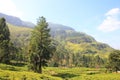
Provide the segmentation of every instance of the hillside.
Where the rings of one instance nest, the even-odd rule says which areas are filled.
[[[20,47],[25,46],[23,45],[28,45],[28,43],[32,29],[31,28],[21,27],[16,26],[9,24],[8,25],[10,32],[11,37],[10,35],[11,38],[12,43],[13,42],[15,46]]]
[[[80,67],[72,68],[54,67],[47,67],[43,68],[43,74],[34,73],[33,71],[29,71],[27,65],[19,66],[12,65],[0,64],[0,79],[3,80],[65,80],[63,79],[77,80],[81,78],[81,80],[85,80],[87,79],[91,80],[102,79],[106,78],[106,80],[114,79],[118,80],[120,79],[119,74],[113,73],[105,73],[105,69],[99,68],[101,69],[91,68],[86,68]],[[66,48],[71,50],[71,52],[75,53],[82,52],[82,54],[86,54],[93,53],[91,54],[100,53],[106,53],[113,49],[112,48],[106,44],[101,43],[97,42],[94,38],[84,33],[77,32],[73,29],[69,27],[62,26],[62,29],[59,25],[59,30],[57,27],[53,29],[54,26],[51,27],[49,26],[51,29],[51,35],[55,37],[52,38],[57,39],[60,44],[64,44],[61,42],[60,43],[61,39],[65,44],[66,45],[62,48],[66,47]],[[27,44],[29,40],[31,34],[32,28],[22,27],[12,25],[8,23],[7,25],[8,25],[11,35],[11,41],[14,42],[14,45],[23,47],[25,45],[29,45]],[[58,34],[53,34],[54,32]],[[63,31],[64,33],[64,34],[62,33]],[[59,36],[59,40],[58,38]],[[68,54],[67,56],[69,56]],[[63,37],[65,38],[62,38]],[[62,53],[62,50],[61,51]],[[93,60],[93,57],[92,58]],[[104,75],[105,74],[107,75]],[[113,75],[115,76],[112,76]]]
[[[65,43],[65,47],[66,47],[71,50],[76,53],[77,52],[85,54],[88,53],[107,53],[111,51],[112,50],[113,50],[109,45],[102,43],[98,42],[91,36],[85,33],[81,32],[77,32],[72,28],[71,27],[59,24],[55,24],[55,23],[48,22],[48,26],[51,30],[50,33],[52,37],[53,38],[59,42],[63,42]],[[0,13],[0,17],[5,17],[7,22],[10,24],[8,24],[11,34],[11,38],[13,42],[16,46],[22,46],[27,45],[29,41],[31,31],[34,26],[35,25],[30,22],[31,23],[25,23],[27,22],[23,21],[17,17],[12,16]]]
[[[61,43],[61,41],[65,42],[65,46],[72,51],[76,53],[84,53],[82,54],[90,53],[94,53],[92,54],[99,53],[107,53],[113,50],[109,45],[104,43],[98,42],[91,36],[85,33],[81,32],[77,32],[73,29],[70,27],[62,25],[57,24],[53,24],[53,23],[48,26],[51,28],[51,34],[54,39],[60,41]]]
[[[81,32],[77,32],[73,29],[72,28],[60,25],[57,29],[57,25],[58,24],[53,24],[52,22],[52,25],[56,25],[56,26],[51,26],[51,25],[49,26],[51,30],[51,32],[50,32],[53,38],[59,42],[61,42],[61,41],[65,43],[65,47],[71,50],[73,51],[71,52],[77,53],[79,52],[84,54],[89,53],[94,53],[92,54],[99,53],[107,53],[111,51],[112,50],[113,50],[109,45],[102,43],[98,42],[92,37],[91,36]],[[11,38],[13,42],[16,46],[20,46],[27,45],[28,42],[30,37],[30,34],[32,30],[32,28],[28,28],[24,27],[14,26],[10,24],[8,24],[11,34]]]
[[[3,51],[10,50],[9,56],[6,59],[10,58],[10,60],[9,64],[6,64],[0,63],[0,80],[65,80],[76,80],[80,79],[85,80],[89,79],[90,80],[103,79],[107,78],[107,80],[114,79],[119,80],[119,76],[114,73],[106,73],[111,70],[107,69],[105,69],[107,64],[108,56],[108,55],[113,49],[108,45],[97,41],[91,36],[85,33],[76,31],[72,28],[68,26],[62,25],[60,24],[48,23],[48,27],[50,28],[50,32],[52,39],[52,46],[50,43],[50,46],[44,49],[45,53],[49,53],[47,50],[50,50],[50,52],[54,49],[54,50],[50,57],[52,57],[48,60],[47,61],[46,59],[47,63],[43,60],[45,59],[41,59],[41,53],[40,51],[40,55],[36,55],[41,48],[39,48],[34,52],[30,50],[31,46],[29,43],[31,35],[31,33],[33,30],[33,28],[11,24],[8,21],[7,23],[8,27],[6,26],[8,31],[10,30],[10,36],[11,40],[10,44],[8,44],[9,49],[8,49],[5,48],[0,50]],[[46,63],[46,66],[48,67],[43,66],[41,67],[42,71],[42,74],[38,74],[35,70],[35,72],[33,72],[35,68],[33,67],[31,67],[32,62],[31,64],[30,60],[35,63],[32,65],[41,64],[41,62],[36,60],[40,59],[44,61],[42,64]],[[44,34],[38,41],[38,43],[41,38],[43,42],[43,40]],[[34,42],[36,41],[35,38],[34,38],[32,38]],[[49,55],[44,53],[45,57]],[[39,37],[40,35],[39,34],[36,38],[40,38]],[[47,49],[50,47],[52,47],[52,49]],[[37,49],[33,47],[32,47],[32,49]],[[36,67],[36,68],[40,68],[40,66]],[[3,27],[3,32],[5,32],[4,29]],[[111,75],[114,75],[114,77],[112,76],[111,78]],[[47,29],[48,28],[44,29],[47,30]],[[39,30],[38,34],[40,32]],[[36,46],[38,44],[37,42]],[[37,57],[40,56],[39,58]],[[33,57],[35,58],[30,58]],[[100,76],[102,77],[97,77]]]

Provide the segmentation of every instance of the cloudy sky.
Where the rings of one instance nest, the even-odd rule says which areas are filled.
[[[113,48],[120,49],[120,36],[119,38],[120,32],[120,0],[0,0],[0,12],[3,13],[19,17],[23,20],[28,21],[32,21],[30,22],[36,23],[36,19],[41,16],[47,17],[46,18],[48,22],[51,22],[66,25],[71,27],[80,32],[84,32],[94,37],[97,41],[101,42],[106,43],[113,47]]]

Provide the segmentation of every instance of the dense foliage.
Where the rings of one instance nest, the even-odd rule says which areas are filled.
[[[6,20],[4,18],[0,18],[0,62],[7,63],[11,62],[10,61],[10,56],[9,58],[10,54],[10,46],[9,48],[10,42],[10,33],[7,25],[6,24]]]
[[[120,71],[120,51],[118,50],[114,50],[114,51],[110,53],[107,66],[106,65],[107,69],[114,71],[117,71],[115,72]]]

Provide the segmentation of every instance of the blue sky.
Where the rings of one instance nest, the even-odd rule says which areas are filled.
[[[120,49],[120,36],[119,38],[120,32],[120,0],[0,0],[0,12],[20,17],[22,20],[29,21],[36,23],[36,19],[41,16],[47,17],[46,18],[48,22],[51,22],[66,25],[71,27],[80,32],[84,32],[94,37],[97,41],[109,44],[111,46],[117,49]]]

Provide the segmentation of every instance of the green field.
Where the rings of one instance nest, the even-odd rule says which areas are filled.
[[[20,67],[3,64],[0,64],[0,80],[120,80],[120,74],[118,73],[105,73],[105,69],[101,69],[87,68],[72,68],[58,67],[60,68],[56,67],[47,67],[43,68],[43,74],[33,73],[35,72],[29,71],[28,72],[27,66],[24,66]]]

